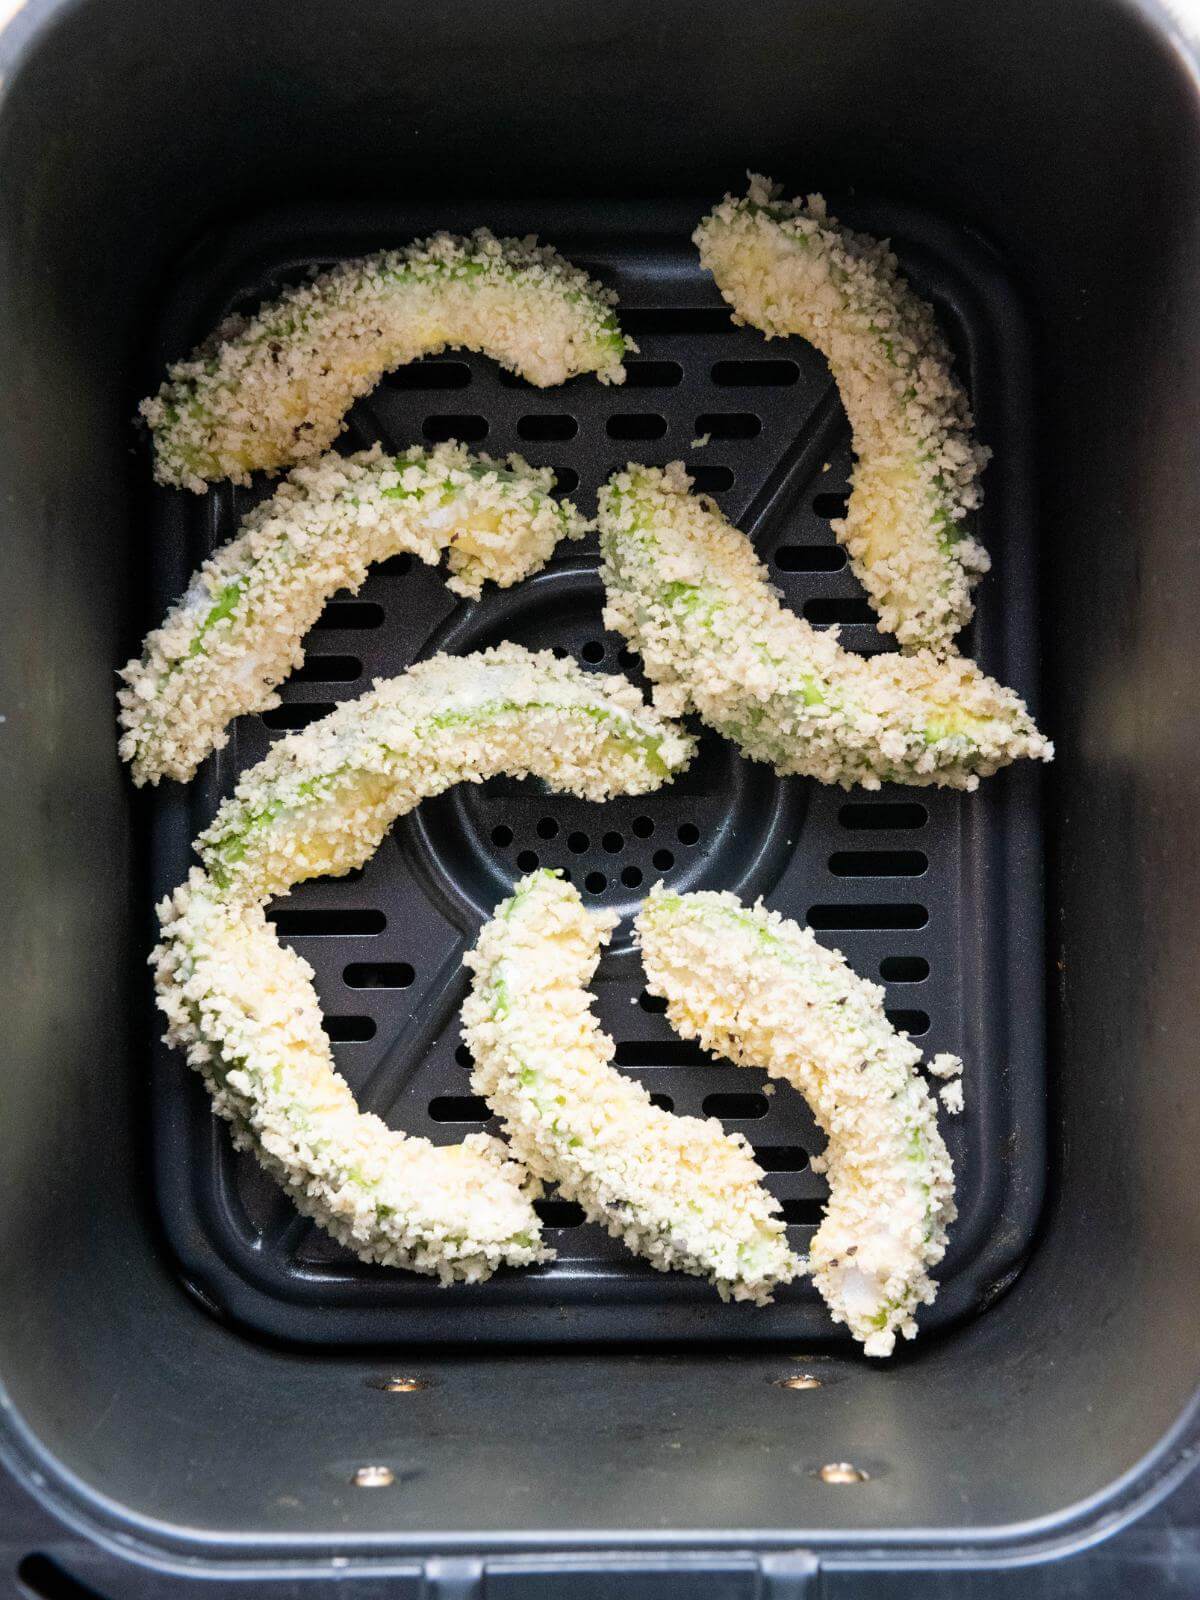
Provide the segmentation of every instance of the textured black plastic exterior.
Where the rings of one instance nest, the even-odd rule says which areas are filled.
[[[403,821],[361,875],[303,886],[277,905],[281,930],[314,967],[342,1069],[365,1107],[440,1143],[489,1124],[487,1104],[472,1096],[457,1015],[468,985],[461,955],[520,872],[542,863],[568,871],[589,904],[619,909],[625,919],[597,975],[597,1007],[623,1065],[679,1113],[717,1115],[752,1138],[801,1250],[813,1231],[828,1186],[807,1164],[822,1142],[799,1095],[762,1093],[766,1074],[716,1062],[673,1034],[644,988],[628,925],[649,883],[734,890],[814,925],[873,981],[893,972],[888,1008],[930,1053],[951,1049],[966,1058],[966,1115],[942,1120],[958,1174],[960,1214],[928,1327],[986,1304],[1017,1270],[1035,1225],[1044,1177],[1043,1021],[1039,983],[1042,916],[1037,773],[1015,771],[969,795],[890,788],[875,795],[778,778],[710,734],[691,770],[656,794],[599,805],[550,794],[534,780],[465,785]],[[770,343],[733,323],[687,238],[702,206],[674,207],[675,235],[653,249],[628,242],[665,225],[664,208],[574,244],[553,208],[504,221],[516,233],[539,229],[618,291],[625,320],[641,348],[625,387],[584,380],[538,392],[480,358],[449,355],[391,375],[356,410],[343,449],[456,435],[502,455],[515,447],[561,471],[590,515],[598,486],[616,464],[683,458],[738,525],[750,528],[789,604],[815,620],[844,615],[843,640],[857,650],[890,648],[828,527],[847,491],[849,429],[823,359],[800,339]],[[440,1343],[827,1339],[834,1332],[810,1284],[788,1286],[769,1310],[722,1302],[702,1280],[656,1274],[553,1195],[542,1205],[558,1260],[546,1267],[448,1291],[417,1276],[365,1267],[298,1215],[210,1114],[206,1095],[178,1058],[163,1059],[154,1077],[156,1169],[166,1228],[190,1280],[231,1317],[278,1337],[326,1343],[424,1339]],[[333,600],[308,639],[305,667],[278,711],[246,720],[186,796],[167,784],[155,796],[155,892],[186,877],[192,838],[240,771],[290,728],[439,649],[462,653],[508,639],[570,653],[588,670],[637,673],[637,662],[603,626],[594,537],[561,550],[534,581],[470,604],[455,600],[436,571],[402,556],[383,566],[353,600]],[[1032,696],[1035,653],[1027,347],[1021,312],[996,260],[966,233],[904,209],[855,201],[846,220],[892,238],[915,285],[937,304],[959,350],[984,437],[996,453],[979,531],[995,558],[973,626],[984,667]],[[173,296],[159,353],[168,358],[204,338],[215,314],[253,306],[299,268],[403,240],[433,220],[295,215],[205,245],[204,277],[188,276]],[[154,591],[171,594],[267,486],[154,495]]]
[[[483,1600],[553,1597],[1062,1596],[1190,1593],[1200,1580],[1195,1479],[1200,1220],[1196,1075],[1200,672],[1191,646],[1199,581],[1200,91],[1194,30],[1149,0],[1012,0],[930,7],[907,0],[756,0],[733,14],[715,0],[414,4],[409,0],[25,0],[0,29],[0,576],[7,604],[0,636],[0,1015],[0,1593],[62,1600],[200,1594]],[[272,216],[362,217],[362,237],[486,214],[498,228],[555,215],[561,242],[592,259],[617,236],[650,261],[679,249],[681,211],[742,183],[746,166],[857,201],[865,194],[989,242],[1031,325],[1033,387],[1019,390],[1035,455],[1040,711],[1059,753],[1044,782],[1047,962],[1009,953],[1022,982],[1047,982],[1046,1197],[1021,1270],[998,1297],[883,1364],[811,1340],[578,1344],[340,1346],[331,1342],[247,1336],[179,1260],[214,1258],[211,1230],[169,1239],[162,1230],[145,953],[153,939],[147,837],[189,832],[132,791],[114,753],[113,673],[169,598],[132,410],[162,361],[153,332],[186,283],[208,284],[210,313],[281,266],[228,253]],[[817,1468],[850,1460],[870,1475],[853,1488],[825,1484]],[[365,1464],[389,1467],[390,1488],[352,1486]],[[989,516],[1006,498],[1000,458],[989,472]],[[796,1371],[820,1377],[820,1389],[777,1386]],[[302,237],[302,256],[349,247]],[[525,444],[552,460],[570,440]]]

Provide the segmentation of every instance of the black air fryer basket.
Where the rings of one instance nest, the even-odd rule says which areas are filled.
[[[0,1093],[1,1592],[60,1598],[188,1593],[456,1597],[901,1595],[994,1568],[1052,1561],[1137,1517],[1185,1474],[1197,1371],[1199,942],[1200,675],[1191,641],[1200,576],[1200,90],[1187,22],[1116,0],[1041,3],[661,5],[294,0],[27,0],[0,34],[0,569],[9,601],[0,641],[5,1058]],[[679,459],[755,543],[790,607],[864,653],[891,648],[833,536],[851,469],[849,428],[822,357],[734,324],[688,238],[700,214],[751,168],[826,196],[842,221],[891,240],[909,280],[937,309],[993,457],[975,530],[993,556],[965,648],[1028,699],[1059,751],[1047,773],[1017,766],[966,795],[895,787],[850,793],[772,774],[708,734],[690,771],[656,794],[597,806],[507,778],[461,787],[409,814],[360,873],[304,884],[271,912],[281,935],[312,964],[339,1066],[364,1106],[439,1143],[490,1126],[459,1031],[464,951],[514,879],[539,864],[564,868],[587,902],[623,915],[595,991],[619,1064],[665,1105],[747,1134],[801,1250],[821,1216],[820,1141],[804,1104],[672,1034],[629,942],[630,917],[652,882],[760,894],[884,985],[894,1026],[966,1061],[964,1115],[942,1121],[958,1175],[960,1214],[918,1342],[884,1364],[863,1361],[803,1281],[766,1309],[723,1304],[701,1280],[653,1273],[552,1193],[539,1204],[557,1261],[455,1290],[360,1263],[299,1217],[212,1116],[202,1085],[159,1041],[146,967],[156,899],[186,875],[194,836],[270,742],[427,655],[514,640],[645,682],[622,640],[603,628],[595,539],[566,546],[527,584],[463,603],[433,570],[397,556],[327,606],[276,711],[245,719],[193,783],[136,794],[115,757],[114,670],[268,484],[196,495],[153,488],[135,402],[214,325],[326,263],[445,228],[538,234],[619,293],[621,322],[640,345],[626,384],[538,390],[457,351],[395,372],[351,412],[346,448],[454,438],[549,465],[586,513],[614,467]],[[1050,1568],[1107,1595],[1127,1580],[1096,1563]],[[1151,1574],[1200,1577],[1147,1536]]]

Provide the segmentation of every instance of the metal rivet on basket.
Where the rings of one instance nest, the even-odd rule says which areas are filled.
[[[353,1486],[361,1488],[390,1487],[395,1481],[395,1474],[389,1467],[381,1465],[363,1465],[355,1471],[351,1480]]]
[[[420,1377],[408,1375],[386,1375],[367,1379],[367,1386],[388,1393],[411,1393],[429,1388],[429,1380]]]
[[[822,1386],[822,1380],[812,1374],[806,1373],[796,1373],[780,1379],[772,1380],[775,1386],[788,1390],[799,1391],[818,1389]]]
[[[863,1470],[848,1462],[835,1462],[822,1465],[815,1474],[826,1484],[842,1486],[862,1484],[868,1480],[869,1475]]]

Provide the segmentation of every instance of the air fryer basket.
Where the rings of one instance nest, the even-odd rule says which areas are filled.
[[[1146,0],[1004,0],[946,8],[883,0],[591,4],[300,0],[27,0],[0,35],[0,578],[8,602],[0,642],[0,884],[7,937],[0,972],[0,1442],[6,1514],[0,1580],[54,1595],[51,1561],[108,1596],[218,1590],[468,1595],[628,1593],[857,1594],[871,1571],[1027,1559],[1094,1538],[1179,1479],[1193,1447],[1200,1206],[1195,1187],[1200,673],[1191,644],[1199,583],[1200,103],[1192,44]],[[882,649],[827,525],[847,478],[849,440],[819,357],[732,326],[686,240],[696,217],[749,167],[830,195],[848,221],[894,237],[907,271],[938,307],[993,449],[979,529],[994,558],[969,643],[991,672],[1031,693],[1059,755],[1046,775],[1015,768],[968,797],[897,790],[867,796],[777,781],[709,739],[694,773],[661,794],[600,809],[505,782],[459,790],[403,820],[359,878],[303,886],[277,908],[280,929],[314,964],[342,1066],[366,1102],[439,1139],[479,1125],[456,1032],[459,946],[529,858],[569,867],[588,900],[628,911],[654,877],[763,893],[884,982],[900,1024],[967,1058],[966,1112],[947,1120],[965,1205],[922,1337],[889,1363],[864,1362],[802,1285],[766,1312],[720,1305],[699,1283],[647,1273],[550,1199],[556,1266],[455,1293],[355,1264],[301,1224],[229,1146],[196,1081],[158,1045],[145,966],[154,896],[183,876],[191,838],[242,768],[285,728],[427,652],[510,638],[563,648],[596,668],[638,670],[601,626],[592,549],[568,546],[533,583],[460,606],[432,571],[388,563],[353,600],[332,601],[277,714],[243,723],[194,786],[135,795],[114,754],[113,675],[204,552],[229,535],[250,496],[224,488],[201,498],[151,488],[135,402],[218,316],[320,261],[443,226],[537,231],[615,284],[641,352],[630,386],[532,391],[457,353],[397,375],[354,411],[348,447],[452,434],[562,468],[584,506],[615,464],[681,457],[757,541],[790,603],[859,649]],[[814,1133],[795,1097],[683,1049],[642,996],[637,959],[618,948],[596,990],[625,1067],[682,1110],[713,1109],[759,1144],[800,1243],[823,1191],[806,1164]],[[826,1483],[829,1462],[852,1462],[866,1481]]]
[[[799,1095],[762,1093],[766,1075],[718,1063],[672,1033],[644,988],[628,924],[650,882],[735,889],[814,926],[867,976],[887,981],[890,1016],[932,1052],[953,1049],[969,1061],[966,1115],[943,1121],[958,1172],[960,1216],[928,1327],[975,1309],[1005,1287],[1029,1246],[1044,1182],[1039,775],[1008,771],[973,795],[897,789],[848,793],[773,775],[708,734],[694,768],[657,794],[599,805],[548,793],[534,780],[467,785],[405,819],[361,875],[304,886],[275,910],[279,929],[313,965],[341,1067],[365,1106],[439,1142],[485,1125],[487,1104],[471,1096],[457,1016],[468,985],[461,955],[517,876],[540,863],[566,870],[591,905],[619,908],[626,919],[599,971],[598,1010],[617,1043],[617,1060],[679,1112],[718,1116],[753,1139],[800,1248],[813,1231],[827,1187],[807,1166],[821,1140]],[[624,322],[642,349],[620,389],[589,380],[539,392],[480,358],[455,354],[396,372],[355,409],[345,448],[452,436],[552,464],[590,513],[598,486],[618,463],[682,458],[739,525],[753,532],[790,604],[818,623],[842,622],[845,643],[868,652],[889,647],[827,523],[845,504],[849,430],[823,359],[801,340],[774,343],[735,325],[687,241],[700,201],[607,217],[597,205],[577,238],[549,206],[496,219],[509,232],[541,230],[620,293]],[[277,1336],[327,1344],[421,1338],[446,1343],[828,1339],[834,1330],[810,1284],[788,1286],[769,1310],[723,1304],[703,1281],[654,1273],[562,1200],[541,1203],[559,1259],[551,1266],[448,1292],[417,1276],[364,1267],[299,1216],[248,1156],[239,1157],[183,1061],[164,1052],[153,1078],[156,1170],[167,1232],[193,1285],[226,1314]],[[454,599],[437,573],[404,556],[385,564],[354,599],[333,599],[307,642],[306,663],[277,710],[241,722],[230,745],[186,796],[165,785],[154,798],[156,897],[186,877],[194,838],[236,776],[276,738],[436,650],[470,651],[507,639],[568,652],[589,669],[638,673],[620,637],[605,633],[594,538],[562,550],[534,581],[470,604]],[[966,233],[897,208],[855,203],[846,220],[894,238],[914,283],[940,306],[974,396],[981,434],[997,451],[980,532],[994,556],[972,642],[987,669],[1029,695],[1035,655],[1027,355],[1021,312],[993,257]],[[472,214],[441,209],[410,217],[292,213],[210,242],[202,266],[175,289],[146,383],[230,310],[251,306],[298,270],[441,225],[469,227]],[[154,494],[150,545],[157,614],[262,487]]]

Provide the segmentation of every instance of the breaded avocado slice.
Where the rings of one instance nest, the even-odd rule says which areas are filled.
[[[342,874],[368,860],[396,818],[460,781],[479,782],[497,773],[538,776],[555,788],[595,800],[658,789],[691,760],[695,742],[643,702],[635,686],[619,676],[586,673],[573,662],[508,643],[463,658],[439,654],[279,741],[263,760],[243,776],[197,844],[205,869],[228,900],[259,904],[310,877]]]
[[[1039,733],[1021,699],[960,656],[943,659],[928,651],[861,658],[840,647],[835,630],[820,633],[783,606],[749,540],[729,523],[711,501],[690,494],[690,480],[680,463],[662,469],[632,465],[612,478],[600,494],[602,574],[607,596],[605,620],[641,653],[646,674],[658,685],[656,700],[670,716],[694,709],[708,725],[781,774],[807,774],[822,782],[878,788],[882,782],[974,789],[981,778],[1020,758],[1051,760],[1054,747]]]
[[[948,1225],[955,1217],[953,1166],[937,1126],[936,1104],[917,1068],[922,1053],[886,1020],[883,989],[857,976],[841,955],[818,944],[810,932],[759,905],[749,909],[730,893],[673,894],[659,887],[646,899],[636,925],[650,992],[666,998],[668,1020],[679,1033],[742,1065],[761,1067],[803,1093],[829,1142],[813,1168],[827,1172],[831,1193],[824,1218],[810,1245],[809,1269],[836,1322],[844,1323],[872,1357],[891,1354],[897,1333],[915,1337],[914,1311],[937,1294],[929,1272],[944,1256]],[[930,1065],[939,1076],[961,1070],[956,1058],[942,1056]]]
[[[138,783],[190,779],[203,757],[228,742],[227,726],[236,716],[277,706],[277,686],[303,659],[302,641],[331,595],[340,590],[358,591],[371,565],[403,551],[431,564],[447,549],[451,590],[475,598],[486,579],[506,588],[542,567],[560,538],[578,538],[587,525],[571,503],[552,500],[553,473],[531,467],[516,455],[501,463],[448,442],[430,450],[414,448],[392,457],[376,447],[344,459],[334,451],[293,470],[272,496],[247,514],[236,537],[205,562],[136,658],[120,674],[121,751]]]
[[[260,905],[228,905],[199,869],[158,908],[163,938],[153,957],[159,1006],[168,1018],[167,1042],[186,1051],[188,1063],[203,1075],[217,1113],[232,1122],[235,1146],[249,1150],[303,1212],[364,1261],[437,1275],[443,1283],[484,1280],[502,1265],[525,1266],[550,1258],[532,1202],[539,1190],[499,1140],[479,1133],[456,1145],[438,1146],[389,1127],[378,1117],[360,1110],[346,1081],[336,1072],[308,963],[280,944]]]
[[[738,319],[773,337],[800,335],[826,355],[851,425],[855,462],[847,513],[832,526],[880,616],[879,627],[896,635],[902,647],[946,653],[974,610],[970,591],[990,565],[987,553],[969,533],[964,518],[982,502],[978,479],[990,453],[973,439],[971,410],[931,308],[909,288],[887,243],[843,227],[828,215],[821,195],[785,202],[767,180],[753,176],[746,198],[727,197],[701,222],[694,235],[702,260]]]
[[[155,476],[160,483],[202,491],[208,482],[226,478],[244,484],[253,470],[278,470],[323,452],[341,432],[348,408],[389,370],[450,347],[481,351],[539,387],[558,385],[581,373],[594,372],[602,382],[623,383],[623,357],[633,347],[620,331],[611,294],[551,249],[530,240],[499,239],[482,228],[466,238],[441,233],[403,248],[343,262],[285,293],[249,318],[231,318],[191,356],[170,366],[165,384],[139,408],[154,436]]]

